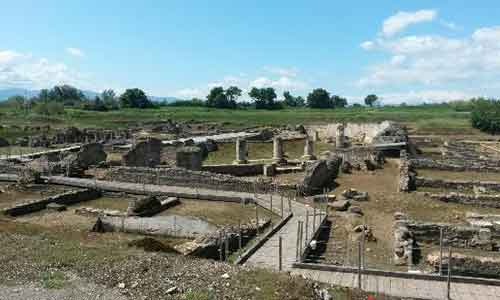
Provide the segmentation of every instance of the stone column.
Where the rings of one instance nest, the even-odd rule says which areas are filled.
[[[339,124],[336,131],[336,147],[337,149],[341,149],[344,148],[345,141],[344,136],[345,138],[344,126],[343,124]]]
[[[319,137],[319,132],[316,130],[314,130],[313,133],[313,141],[316,142],[320,140]]]
[[[275,163],[285,163],[286,161],[284,158],[283,144],[283,140],[279,137],[275,137],[273,140],[273,159]]]
[[[248,162],[247,159],[248,150],[247,149],[247,142],[245,139],[241,138],[237,138],[236,143],[236,159],[234,162],[234,164],[245,164]]]
[[[315,160],[316,158],[314,154],[314,142],[308,137],[305,139],[304,154],[302,157],[303,160]]]

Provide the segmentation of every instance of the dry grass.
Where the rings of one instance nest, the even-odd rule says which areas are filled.
[[[236,203],[223,202],[213,201],[193,200],[182,199],[180,204],[173,207],[159,214],[165,216],[169,215],[190,216],[206,220],[207,222],[218,225],[237,225],[238,222],[247,223],[256,217],[255,209],[255,205],[243,205]],[[272,216],[268,210],[258,207],[258,212],[259,218],[269,218]]]

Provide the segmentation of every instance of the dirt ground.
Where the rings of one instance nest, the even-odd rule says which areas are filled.
[[[383,168],[372,172],[358,172],[351,174],[341,174],[336,180],[338,186],[334,192],[339,197],[342,191],[351,188],[368,192],[370,200],[363,202],[352,202],[352,205],[361,207],[364,216],[352,219],[347,213],[337,212],[329,218],[330,224],[325,229],[328,233],[329,239],[325,246],[325,252],[315,259],[320,262],[338,264],[357,264],[357,236],[350,229],[353,225],[366,224],[371,227],[377,242],[367,242],[365,264],[370,267],[381,267],[387,269],[405,270],[403,268],[394,267],[392,263],[392,232],[393,216],[395,212],[402,212],[408,214],[409,218],[422,222],[428,221],[433,222],[460,223],[465,222],[465,213],[470,212],[500,214],[500,209],[483,208],[440,202],[423,197],[414,192],[410,193],[398,193],[398,181],[399,171],[397,161],[389,159]],[[434,247],[425,247],[421,250],[423,255],[435,249]]]
[[[9,207],[15,205],[13,204],[34,200],[43,199],[43,198],[62,193],[66,191],[74,190],[74,188],[67,187],[55,185],[41,185],[35,184],[25,188],[19,188],[13,183],[0,182],[0,209]]]

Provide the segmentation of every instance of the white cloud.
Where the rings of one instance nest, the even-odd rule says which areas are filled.
[[[383,23],[382,34],[387,37],[393,36],[397,33],[402,31],[409,26],[415,24],[424,22],[428,22],[434,20],[437,16],[437,10],[420,10],[413,12],[400,12],[386,19]]]
[[[460,100],[469,99],[479,95],[471,93],[457,90],[422,90],[420,91],[411,91],[403,93],[392,93],[380,94],[379,96],[384,104],[394,104],[405,103],[410,104],[431,103],[439,103],[452,101],[456,100]]]
[[[294,67],[287,68],[277,67],[273,67],[267,66],[263,69],[267,72],[272,74],[276,74],[280,76],[291,77],[296,77],[299,73],[299,72],[298,68]]]
[[[41,88],[47,88],[59,84],[69,84],[77,86],[81,88],[93,88],[89,82],[87,77],[80,73],[71,69],[64,64],[50,61],[44,58],[36,58],[29,54],[20,53],[10,50],[0,51],[0,87],[4,88],[9,87],[18,87],[38,89]]]
[[[375,44],[373,41],[366,41],[362,43],[361,42],[360,47],[366,50],[370,50],[374,48]]]
[[[71,55],[77,57],[84,57],[85,55],[85,54],[81,49],[72,47],[68,47],[67,49],[66,47],[66,52]]]
[[[500,76],[500,27],[479,28],[468,38],[457,39],[434,35],[408,36],[396,39],[378,39],[373,48],[385,52],[391,56],[391,60],[374,65],[369,68],[369,74],[360,79],[358,84],[362,86],[372,86],[391,85],[405,83],[418,83],[427,85],[434,84],[442,84],[464,80],[481,82],[489,78],[494,78]]]
[[[193,98],[191,97],[205,98],[206,96],[212,88],[220,86],[227,88],[230,86],[238,86],[242,91],[242,95],[241,99],[248,100],[247,92],[253,87],[261,88],[266,87],[270,87],[275,88],[277,94],[281,94],[286,90],[294,92],[295,91],[301,91],[305,89],[309,86],[308,83],[297,78],[298,72],[297,68],[283,69],[274,69],[271,71],[270,67],[265,67],[266,72],[276,74],[280,73],[290,75],[274,76],[271,74],[251,78],[246,74],[241,73],[237,76],[226,76],[221,80],[202,85],[198,87],[181,89],[174,93],[176,96],[184,98]]]

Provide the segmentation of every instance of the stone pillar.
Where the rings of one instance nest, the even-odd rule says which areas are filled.
[[[304,154],[302,157],[303,160],[315,160],[316,158],[314,154],[314,142],[308,137],[305,139]]]
[[[314,130],[313,133],[313,141],[316,142],[320,140],[319,137],[319,132],[316,130]]]
[[[234,164],[246,164],[247,162],[247,156],[248,152],[247,147],[247,142],[246,140],[241,138],[237,138],[236,143],[236,159],[234,162]]]
[[[283,140],[279,137],[275,137],[273,140],[273,159],[275,163],[284,163],[287,161],[284,159]]]
[[[344,136],[345,138],[344,125],[345,124],[339,124],[336,131],[336,147],[337,149],[341,149],[344,148],[345,141]]]
[[[178,149],[176,153],[176,166],[187,169],[196,171],[201,170],[203,157],[202,156],[202,152],[200,148],[195,146],[186,146]]]

